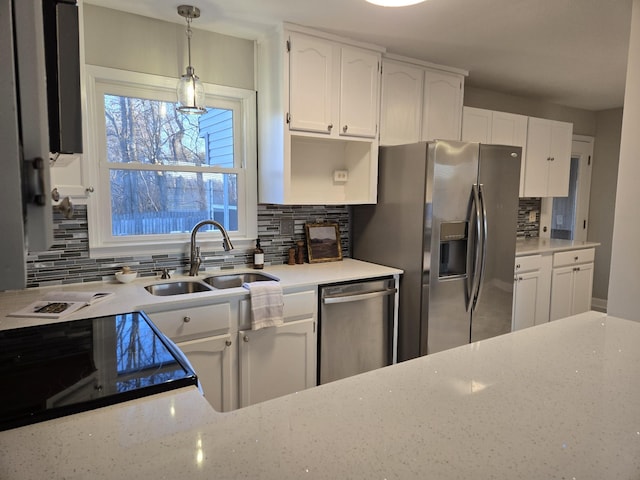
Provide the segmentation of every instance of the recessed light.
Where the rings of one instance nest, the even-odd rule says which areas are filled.
[[[400,7],[413,5],[424,2],[426,0],[365,0],[369,3],[385,7]]]

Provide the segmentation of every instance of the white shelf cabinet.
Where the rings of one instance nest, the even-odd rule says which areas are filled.
[[[564,252],[554,254],[553,265],[550,316],[550,321],[589,311],[591,306],[595,249],[591,248]]]
[[[569,123],[537,118],[529,117],[527,136],[527,153],[525,165],[524,190],[524,197],[563,197],[568,195],[571,157],[573,125]]]
[[[407,61],[402,61],[392,58],[384,58],[383,62],[382,77],[382,100],[380,145],[394,145],[441,139],[460,140],[461,128],[464,78],[465,73],[450,72]]]
[[[548,322],[549,318],[549,300],[551,265],[551,255],[529,255],[516,258],[514,270],[514,286],[513,309],[512,330],[514,331]]]
[[[263,203],[288,204],[346,204],[375,203],[377,196],[378,127],[379,109],[381,48],[350,43],[300,27],[289,26],[267,36],[258,43],[259,201]],[[336,171],[347,171],[347,178],[336,178]]]
[[[525,163],[527,156],[527,135],[528,117],[523,115],[488,110],[471,107],[463,107],[462,136],[463,141],[519,146],[522,148],[520,180],[520,197],[524,196]]]

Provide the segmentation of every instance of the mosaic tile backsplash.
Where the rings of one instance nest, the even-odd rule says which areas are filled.
[[[95,281],[99,281],[121,269],[122,265],[131,265],[138,272],[139,276],[156,276],[158,271],[163,268],[183,270],[189,261],[184,255],[143,255],[93,259],[89,257],[87,210],[85,205],[74,206],[73,218],[67,219],[54,209],[54,244],[47,252],[29,252],[27,259],[27,287],[33,287]],[[265,256],[265,265],[286,263],[288,256],[288,250],[296,241],[305,239],[304,223],[334,222],[339,224],[341,236],[341,245],[344,258],[350,256],[349,243],[349,209],[345,206],[298,206],[258,205],[258,233]],[[244,250],[235,249],[223,255],[203,251],[201,255],[203,259],[202,266],[226,269],[250,266],[253,260],[252,249]],[[280,235],[281,219],[293,222],[293,235]]]
[[[33,287],[97,281],[112,275],[125,264],[134,266],[140,276],[154,276],[163,268],[183,270],[189,261],[184,255],[160,255],[128,256],[93,259],[89,257],[87,211],[85,206],[79,205],[74,208],[73,219],[67,219],[54,209],[54,245],[47,252],[30,252],[27,259],[27,287]],[[349,233],[351,209],[347,206],[302,206],[258,205],[258,234],[265,253],[265,265],[286,263],[289,249],[296,241],[305,239],[304,223],[334,222],[339,224],[343,257],[350,257]],[[520,199],[518,218],[518,237],[538,237],[540,198]],[[252,249],[244,250],[236,249],[224,255],[202,252],[203,266],[227,269],[250,266],[252,262]],[[293,222],[293,235],[280,234],[283,221]],[[529,222],[530,211],[536,211],[536,222]]]

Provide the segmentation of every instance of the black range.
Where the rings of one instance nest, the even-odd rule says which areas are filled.
[[[143,312],[128,313],[0,331],[0,378],[3,384],[3,392],[0,396],[0,431],[117,403],[191,385],[197,385],[197,378],[183,355],[153,324]]]

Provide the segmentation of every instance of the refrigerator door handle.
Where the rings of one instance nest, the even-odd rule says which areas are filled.
[[[482,213],[478,183],[472,186],[472,193],[473,205],[475,208],[475,215],[476,219],[475,224],[476,231],[475,238],[475,253],[473,275],[471,278],[471,285],[467,301],[466,309],[469,311],[475,307],[476,292],[478,291],[480,278],[479,274],[482,267],[482,244],[481,240],[482,232]]]
[[[479,272],[477,272],[478,282],[477,288],[474,294],[473,304],[472,308],[474,311],[481,294],[484,279],[487,248],[487,236],[488,232],[487,219],[487,212],[484,197],[484,184],[478,184],[478,192],[481,208],[482,219],[481,221],[482,229],[480,233],[481,241],[481,259]]]

